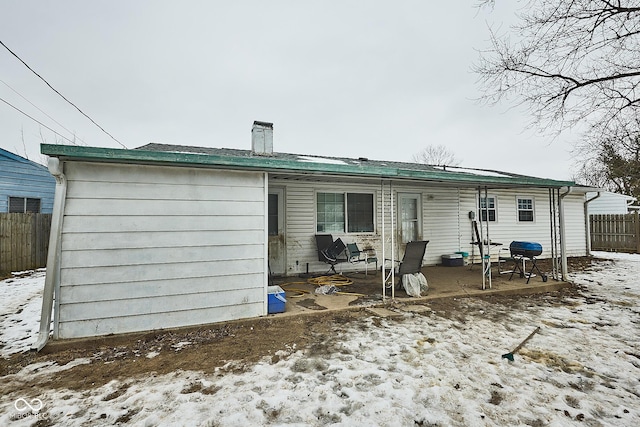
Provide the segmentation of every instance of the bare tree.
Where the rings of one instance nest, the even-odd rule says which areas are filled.
[[[638,130],[640,123],[636,122],[626,126],[621,124],[609,126],[604,138],[600,132],[597,137],[587,136],[585,140],[578,145],[576,151],[580,156],[580,167],[574,179],[592,186],[606,189],[615,192],[630,195],[640,199],[640,134]]]
[[[511,28],[509,34],[499,34],[497,30],[491,30],[491,48],[481,53],[481,59],[473,68],[479,75],[484,100],[492,104],[508,99],[529,108],[535,125],[559,133],[579,123],[603,131],[613,120],[629,123],[635,122],[640,104],[640,3],[630,0],[529,0],[522,10],[519,23]],[[482,0],[481,5],[492,5],[494,0]]]
[[[412,156],[412,160],[416,163],[421,163],[440,166],[458,166],[461,162],[457,159],[455,154],[444,145],[440,144],[441,145],[431,145],[426,147]]]

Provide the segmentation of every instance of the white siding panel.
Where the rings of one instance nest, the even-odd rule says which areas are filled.
[[[84,337],[106,335],[114,333],[127,333],[140,331],[173,328],[204,324],[258,316],[263,314],[263,302],[250,304],[249,303],[238,305],[186,310],[182,311],[157,313],[137,316],[118,317],[72,322],[61,322],[59,326],[59,338],[65,338]]]
[[[264,201],[222,201],[214,202],[210,201],[160,200],[147,199],[148,195],[140,195],[141,199],[135,200],[127,199],[123,200],[86,198],[67,198],[65,209],[65,215],[80,215],[87,216],[108,214],[116,216],[143,216],[166,215],[168,211],[175,216],[201,215],[212,216],[243,215],[256,216],[264,214]]]
[[[461,242],[460,244],[459,195],[457,189],[447,189],[429,188],[423,192],[423,239],[429,241],[425,258],[427,264],[437,264],[441,262],[441,255],[450,254],[460,250]]]
[[[564,206],[566,234],[566,248],[568,256],[584,256],[587,254],[586,247],[587,244],[585,216],[584,211],[584,197],[580,194],[570,194],[564,198]]]
[[[74,181],[83,182],[89,181],[99,183],[147,183],[181,185],[187,186],[196,185],[263,187],[263,176],[259,173],[236,172],[232,171],[217,172],[204,168],[192,168],[145,165],[132,165],[73,162],[75,163],[66,163],[65,174],[70,183]]]
[[[264,251],[265,225],[264,174],[254,173],[140,165],[91,164],[73,162],[64,164],[69,183],[62,234],[61,255],[61,282],[57,302],[56,329],[58,338],[69,338],[201,324],[265,314]]]
[[[71,251],[64,252],[61,263],[67,268],[72,268],[138,265],[142,259],[146,265],[172,263],[206,262],[211,260],[224,261],[256,258],[260,259],[264,248],[263,244],[241,245],[236,244],[224,246],[197,246],[142,248],[107,250],[93,250]]]
[[[262,273],[230,275],[213,277],[189,277],[188,286],[184,286],[184,278],[172,279],[164,279],[160,281],[148,281],[96,284],[85,284],[65,287],[65,303],[76,303],[152,297],[158,295],[177,295],[215,291],[224,291],[253,288],[257,280],[261,280]]]
[[[211,277],[238,274],[256,273],[262,271],[262,258],[239,260],[220,260],[204,262],[149,264],[144,263],[135,265],[104,267],[68,268],[61,269],[64,280],[64,285],[68,286],[88,284],[109,283],[118,283],[130,281],[142,281],[184,278],[186,287],[189,277]],[[62,302],[65,296],[61,295]]]
[[[70,234],[64,233],[62,237],[62,247],[64,251],[71,251],[101,249],[101,250],[135,248],[177,247],[192,246],[242,245],[264,242],[264,232],[259,230],[205,231],[201,232],[193,231],[176,232],[171,230],[153,232],[99,233],[76,233]]]
[[[262,230],[264,226],[263,217],[242,215],[230,216],[217,215],[205,216],[183,215],[177,221],[175,216],[159,215],[142,217],[128,216],[121,216],[116,219],[112,215],[92,216],[89,222],[85,216],[69,216],[65,216],[65,233],[93,233],[116,232],[146,232],[155,231],[164,232],[168,230],[172,232],[183,231],[229,231]]]
[[[126,183],[100,182],[98,186],[96,182],[78,181],[73,181],[71,188],[71,198],[75,194],[90,195],[94,198],[99,199],[132,200],[138,200],[143,193],[147,199],[158,200],[211,201],[249,201],[262,199],[261,189],[256,187],[237,186],[227,185],[223,186],[215,185],[196,185],[144,183]]]
[[[68,322],[82,320],[89,320],[109,318],[115,313],[120,317],[126,317],[164,312],[183,311],[234,305],[263,302],[263,290],[256,288],[249,289],[235,290],[188,294],[182,294],[177,299],[175,295],[140,298],[132,298],[117,300],[93,302],[71,303],[66,304],[65,310],[60,316],[60,322]]]

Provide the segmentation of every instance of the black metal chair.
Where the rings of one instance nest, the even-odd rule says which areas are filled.
[[[413,274],[421,272],[423,259],[426,252],[426,247],[429,241],[413,241],[406,244],[405,251],[402,261],[399,262],[398,273],[398,281],[396,285],[399,289],[401,286],[402,276],[406,274]],[[385,279],[385,283],[390,278],[391,272]]]
[[[321,234],[316,236],[316,245],[317,245],[319,261],[325,262],[330,265],[329,271],[333,271],[334,274],[337,274],[335,267],[338,263],[347,262],[347,258],[341,257],[346,248],[346,246],[340,238],[339,238],[334,241],[330,234]]]

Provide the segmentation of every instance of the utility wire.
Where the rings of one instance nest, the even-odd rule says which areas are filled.
[[[17,107],[16,107],[7,101],[0,97],[0,100],[14,109],[26,116],[39,124],[52,132],[57,135],[75,145],[76,143],[68,138],[62,135],[43,123],[28,114]]]
[[[2,83],[27,102],[46,116],[54,122],[72,135],[76,139],[82,142],[85,146],[88,145],[85,141],[78,137],[71,131],[48,114],[12,87],[7,83],[0,79],[1,84]]]
[[[71,105],[95,125],[104,133],[107,135],[121,146],[126,149],[127,147],[113,136],[86,114],[84,112],[52,86],[40,75],[35,71],[23,60],[0,40],[0,44],[24,65],[33,73],[39,78],[48,86],[68,103]]]

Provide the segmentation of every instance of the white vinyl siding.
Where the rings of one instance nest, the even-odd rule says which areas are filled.
[[[68,186],[61,240],[61,283],[56,303],[55,330],[58,338],[72,338],[196,325],[264,315],[265,197],[263,174],[160,166],[101,164],[70,162],[65,164]]]
[[[583,256],[587,255],[586,250],[586,225],[584,211],[584,199],[582,194],[570,194],[564,198],[564,207],[565,215],[564,219],[565,225],[566,247],[567,256]]]
[[[372,192],[376,203],[375,220],[375,233],[331,233],[334,238],[342,238],[345,243],[355,242],[361,247],[371,247],[376,250],[379,259],[391,257],[391,204],[389,198],[389,188],[387,184],[382,197],[379,185],[333,184],[275,179],[270,184],[285,188],[287,197],[286,224],[287,274],[305,273],[308,265],[310,272],[325,272],[328,266],[318,260],[314,236],[317,232],[315,218],[317,192],[329,191],[337,186],[345,192]],[[393,187],[394,199],[394,213],[398,213],[398,196],[407,193],[419,196],[421,203],[419,240],[429,240],[425,257],[425,265],[434,265],[441,262],[441,255],[462,251],[478,254],[477,247],[470,245],[473,240],[469,212],[474,212],[478,221],[478,194],[476,189],[458,189],[449,187],[397,185]],[[510,243],[515,240],[539,242],[543,247],[543,258],[551,255],[551,233],[550,229],[549,196],[547,189],[493,190],[489,197],[495,197],[496,221],[489,222],[489,234],[492,241],[502,243],[504,248],[508,248]],[[565,199],[567,232],[567,254],[577,256],[586,254],[583,210],[579,196],[570,195]],[[535,222],[518,222],[517,197],[523,195],[535,199]],[[383,202],[385,213],[386,254],[382,255],[382,206]],[[396,235],[396,259],[403,257],[403,246]],[[342,272],[359,267],[344,264],[338,267]],[[493,257],[497,260],[498,248],[494,246],[492,250]],[[396,215],[395,223],[397,230],[402,227]]]

